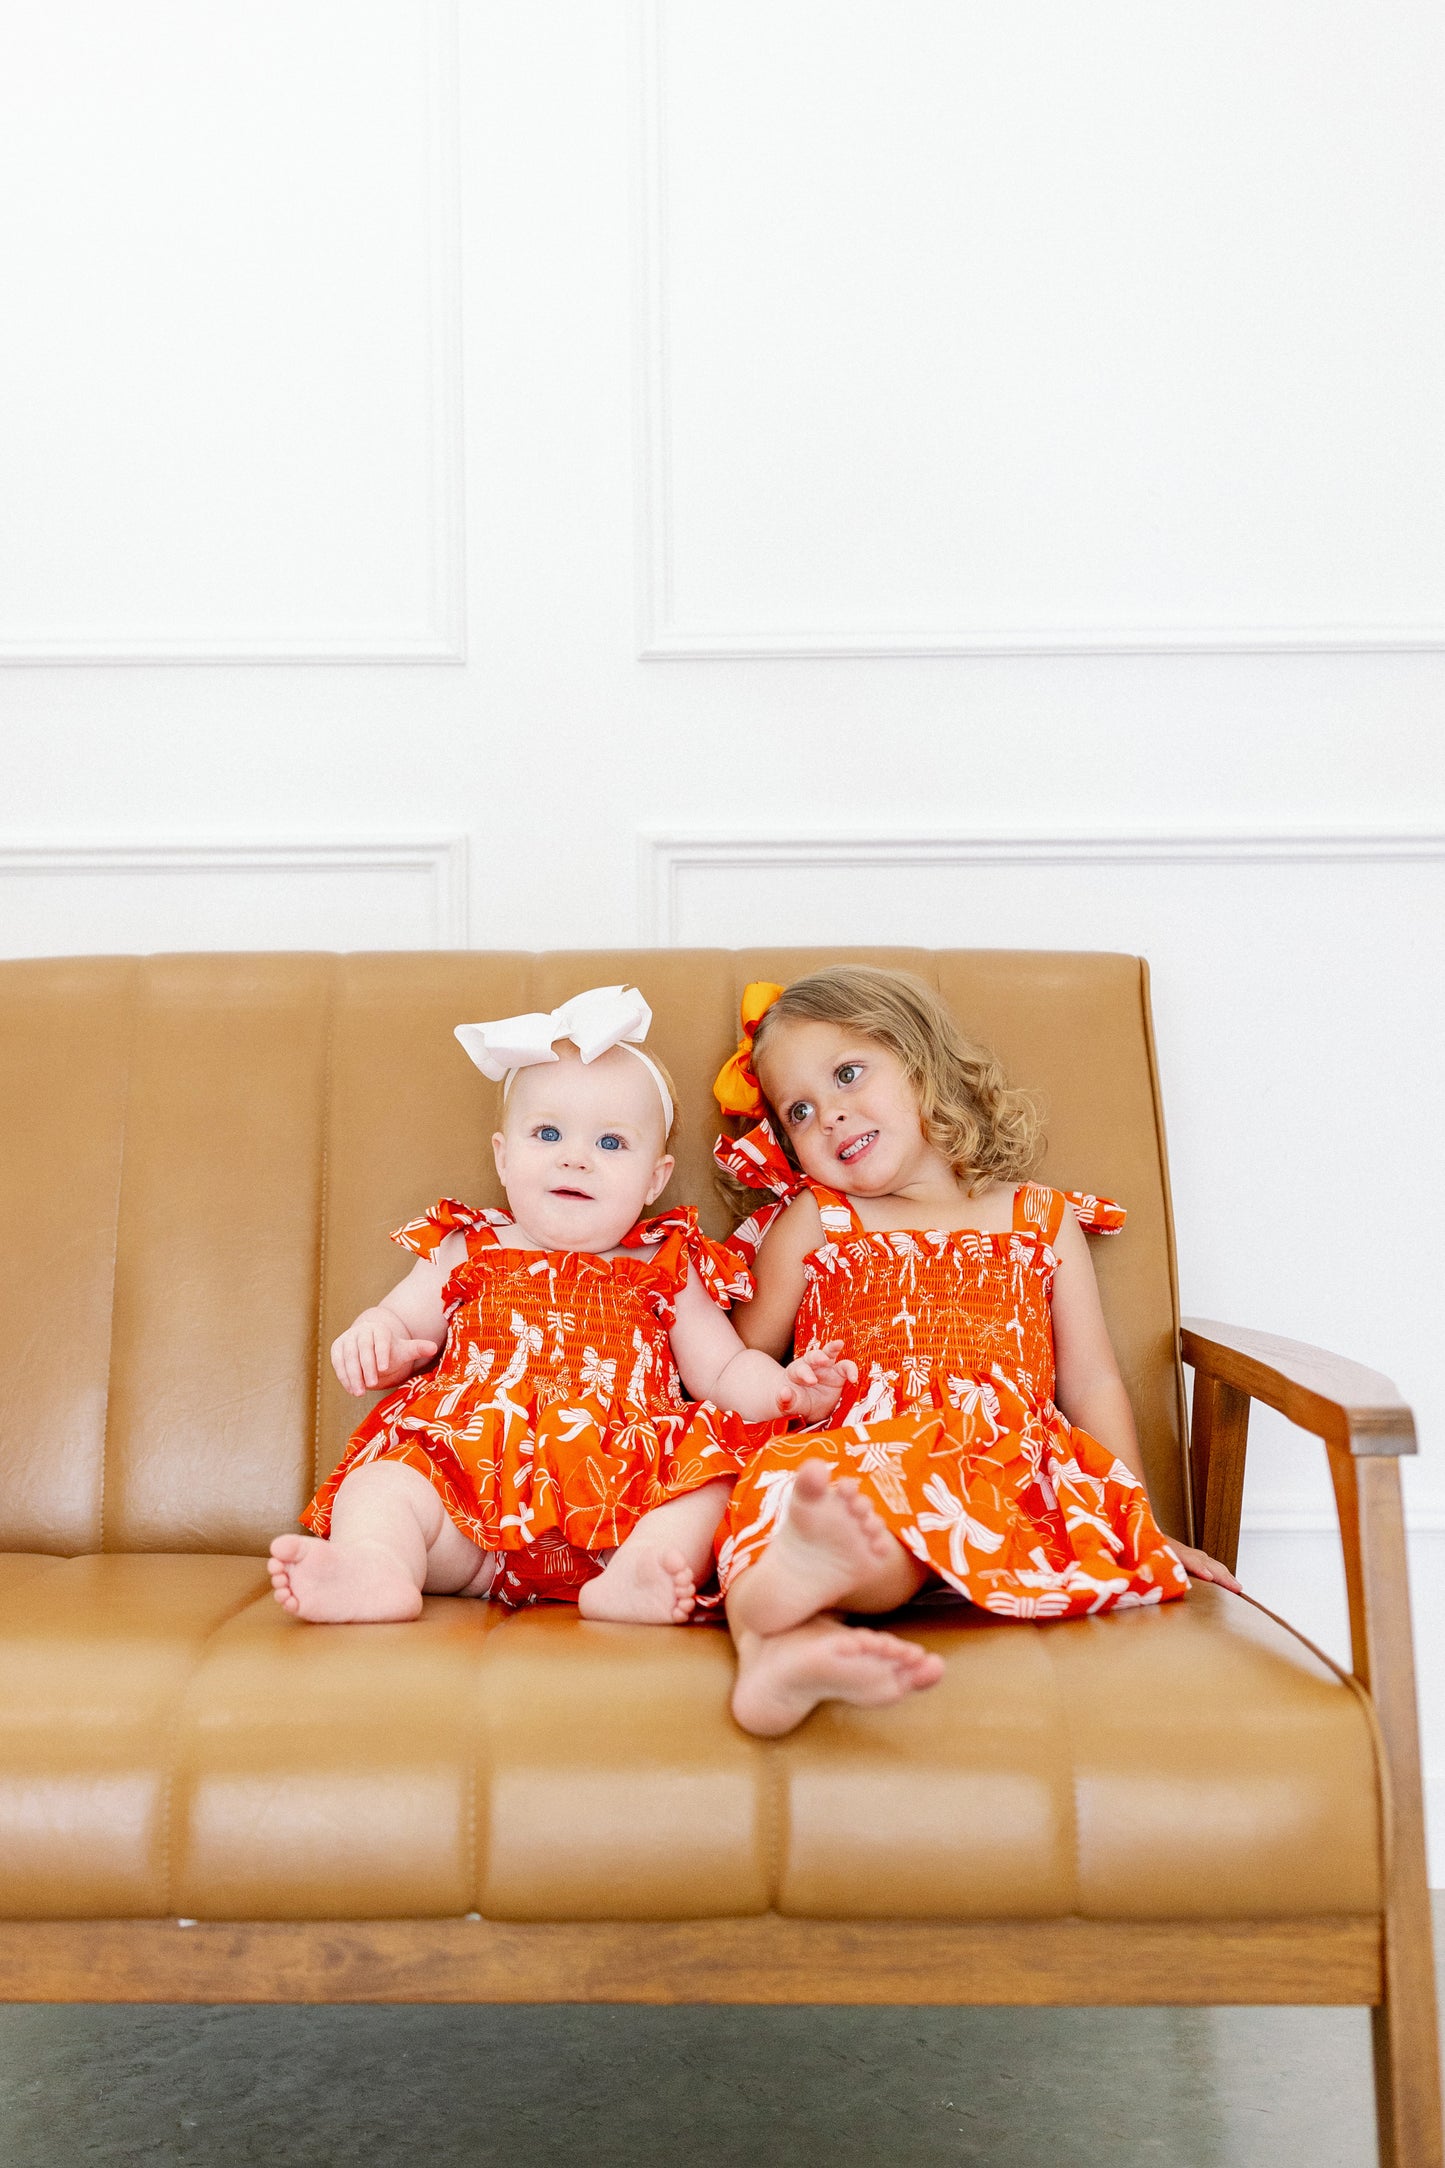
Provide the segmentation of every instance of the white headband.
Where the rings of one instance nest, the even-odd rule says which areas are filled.
[[[590,1063],[616,1045],[636,1057],[653,1076],[662,1102],[667,1132],[675,1119],[672,1099],[659,1068],[636,1042],[645,1038],[652,1022],[651,1008],[636,988],[613,986],[588,989],[548,1013],[534,1012],[481,1023],[457,1025],[455,1036],[471,1060],[488,1077],[503,1084],[504,1098],[518,1069],[558,1061],[553,1042],[562,1037],[573,1041],[584,1063]]]

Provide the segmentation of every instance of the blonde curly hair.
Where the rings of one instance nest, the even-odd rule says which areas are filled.
[[[787,1022],[820,1021],[847,1027],[884,1046],[900,1061],[917,1094],[922,1132],[971,1194],[989,1181],[1018,1182],[1035,1170],[1043,1145],[1040,1107],[1031,1093],[1010,1086],[996,1057],[966,1037],[937,993],[913,975],[860,964],[829,965],[790,984],[758,1023],[752,1056],[763,1090],[768,1038]],[[780,1140],[792,1156],[783,1124],[778,1124]]]

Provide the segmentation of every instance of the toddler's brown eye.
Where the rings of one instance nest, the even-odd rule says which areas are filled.
[[[837,1082],[843,1085],[847,1085],[856,1080],[860,1069],[858,1064],[849,1063],[841,1065],[835,1073]]]
[[[812,1111],[811,1104],[807,1102],[796,1102],[788,1111],[788,1120],[791,1126],[798,1126],[808,1118]]]

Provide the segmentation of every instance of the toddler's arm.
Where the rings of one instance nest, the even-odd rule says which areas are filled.
[[[446,1333],[446,1317],[442,1297],[446,1281],[466,1250],[464,1236],[450,1234],[430,1259],[419,1259],[411,1272],[376,1305],[364,1310],[331,1346],[333,1369],[344,1388],[354,1396],[400,1383],[436,1356]]]
[[[1063,1413],[1106,1447],[1148,1487],[1130,1403],[1109,1338],[1087,1242],[1072,1208],[1066,1208],[1055,1246],[1060,1260],[1053,1288],[1053,1330],[1055,1349],[1057,1402]],[[1169,1544],[1192,1577],[1215,1581],[1237,1590],[1240,1584],[1222,1563],[1169,1537]]]
[[[811,1194],[803,1193],[771,1224],[758,1250],[754,1268],[755,1292],[753,1299],[736,1312],[736,1329],[744,1344],[780,1358],[792,1340],[795,1319],[806,1288],[804,1260],[824,1239],[817,1205]]]
[[[810,1351],[785,1368],[761,1348],[746,1347],[727,1316],[711,1301],[695,1275],[690,1272],[678,1295],[671,1342],[685,1386],[691,1395],[740,1414],[747,1421],[767,1421],[784,1416],[810,1423],[823,1419],[836,1405],[846,1378],[855,1374],[852,1364],[838,1363],[842,1342]]]

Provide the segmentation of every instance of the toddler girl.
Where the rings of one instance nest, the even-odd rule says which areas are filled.
[[[589,1618],[670,1624],[691,1614],[732,1478],[781,1419],[826,1417],[845,1382],[831,1348],[788,1366],[743,1345],[724,1312],[752,1288],[740,1255],[703,1237],[691,1208],[643,1217],[671,1175],[672,1092],[664,1072],[641,1048],[652,1014],[636,990],[596,988],[550,1013],[457,1028],[476,1064],[503,1085],[503,1126],[491,1142],[510,1213],[442,1201],[392,1238],[418,1256],[410,1274],[334,1342],[332,1364],[348,1392],[397,1387],[375,1405],[302,1518],[313,1535],[282,1534],[270,1546],[273,1592],[287,1611],[312,1620],[406,1620],[421,1612],[423,1591],[488,1595],[511,1605],[572,1597]]]
[[[782,1355],[792,1338],[830,1337],[857,1369],[834,1429],[769,1442],[749,1464],[729,1503],[718,1560],[740,1663],[733,1713],[750,1732],[782,1734],[825,1698],[882,1705],[938,1680],[942,1659],[892,1635],[847,1628],[831,1612],[886,1614],[935,1581],[1004,1617],[1049,1618],[1164,1601],[1186,1594],[1188,1573],[1238,1586],[1219,1563],[1161,1536],[1149,1508],[1131,1410],[1109,1341],[1083,1231],[1116,1232],[1125,1214],[1109,1202],[1024,1181],[1037,1150],[1037,1119],[1027,1095],[1009,1090],[995,1061],[965,1041],[942,1002],[918,980],[865,966],[835,966],[783,987],[750,986],[744,999],[744,1041],[717,1081],[724,1111],[765,1116],[744,1138],[718,1140],[718,1162],[748,1188],[769,1187],[778,1199],[733,1238],[756,1259],[756,1294],[738,1326],[748,1344]]]

